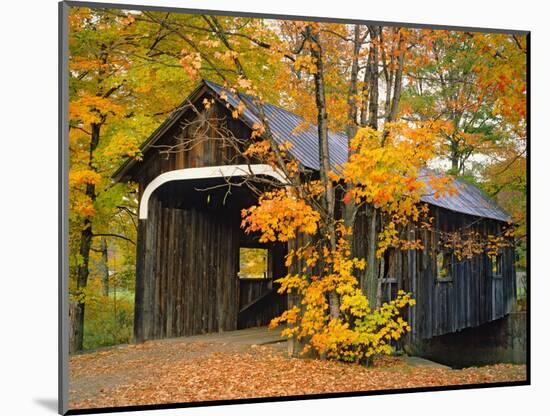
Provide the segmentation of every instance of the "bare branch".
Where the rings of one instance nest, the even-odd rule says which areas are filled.
[[[91,236],[94,237],[112,237],[121,239],[131,243],[131,244],[136,245],[136,243],[131,239],[122,235],[117,234],[113,233],[95,233]]]

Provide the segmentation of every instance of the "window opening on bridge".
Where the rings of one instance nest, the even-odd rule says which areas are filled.
[[[268,249],[262,248],[255,248],[241,247],[239,250],[239,278],[244,279],[268,279],[268,258],[269,254]]]

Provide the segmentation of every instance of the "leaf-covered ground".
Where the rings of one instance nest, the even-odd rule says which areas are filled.
[[[70,357],[70,409],[216,400],[244,398],[374,390],[526,380],[526,366],[503,364],[483,367],[454,370],[438,366],[412,365],[403,358],[391,357],[379,359],[373,368],[367,368],[357,365],[310,359],[288,358],[285,353],[285,343],[280,343],[259,346],[165,340],[104,350]]]

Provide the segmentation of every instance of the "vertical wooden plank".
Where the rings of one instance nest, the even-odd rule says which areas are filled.
[[[184,299],[185,305],[185,335],[191,335],[193,329],[192,322],[192,316],[194,301],[192,289],[193,275],[193,263],[195,258],[194,247],[195,229],[193,220],[194,218],[192,210],[185,210],[185,232],[187,244],[185,254],[185,273],[184,278],[185,286],[185,295]]]
[[[217,325],[213,324],[216,320],[217,308],[216,276],[220,272],[218,271],[219,263],[219,249],[218,245],[217,232],[219,228],[218,220],[213,216],[211,214],[212,221],[209,232],[209,242],[207,247],[207,251],[209,255],[208,273],[209,289],[208,302],[209,306],[208,315],[208,325],[207,332],[214,332]]]
[[[227,272],[224,266],[226,261],[227,252],[224,249],[224,244],[226,236],[223,235],[222,230],[222,225],[220,224],[216,229],[217,250],[220,252],[217,258],[217,264],[215,280],[215,287],[216,297],[215,301],[216,309],[215,315],[216,319],[216,329],[220,332],[224,331],[223,312],[223,280],[226,278]]]
[[[230,311],[227,318],[229,319],[228,326],[232,330],[237,329],[238,309],[238,300],[240,295],[237,275],[239,266],[239,252],[240,238],[239,217],[237,217],[234,222],[228,223],[228,231],[231,236],[230,244],[228,248],[228,265],[227,281],[229,289],[228,294],[224,302],[226,306]]]
[[[180,336],[180,329],[181,317],[180,313],[181,307],[181,280],[180,278],[181,242],[184,236],[180,234],[180,209],[174,209],[174,239],[175,237],[174,246],[174,292],[173,321],[172,333],[176,336]]]
[[[160,279],[162,260],[161,238],[162,232],[162,209],[160,201],[158,201],[156,210],[157,212],[155,240],[156,241],[155,245],[154,262],[153,280],[154,294],[152,306],[153,316],[152,315],[151,334],[151,338],[155,339],[159,337],[159,312],[158,307],[160,300],[160,289],[159,285]]]
[[[201,279],[197,285],[201,294],[201,304],[202,314],[200,324],[200,332],[205,334],[207,326],[209,305],[208,304],[208,294],[209,290],[208,283],[208,264],[205,264],[204,260],[209,258],[207,251],[209,228],[209,221],[208,216],[202,213],[201,218],[201,224],[203,227],[201,235],[202,235],[201,250]]]
[[[182,209],[179,210],[179,219],[178,232],[180,236],[178,239],[180,243],[179,264],[179,278],[180,286],[179,291],[180,295],[179,306],[179,324],[178,335],[183,336],[185,332],[185,305],[186,307],[185,289],[186,273],[185,275],[187,241],[189,237],[184,231],[185,229],[185,211]]]
[[[170,207],[169,212],[168,230],[167,234],[169,253],[167,260],[168,265],[167,269],[166,300],[166,337],[174,337],[173,328],[173,319],[174,315],[173,311],[174,307],[175,292],[174,291],[175,287],[174,282],[175,250],[174,222],[175,218],[175,209]]]
[[[410,290],[413,294],[413,296],[417,296],[418,291],[417,290],[417,255],[416,251],[408,250],[407,253],[407,273],[408,279],[410,286]],[[407,317],[412,328],[416,328],[415,319],[415,312],[414,308],[408,308]],[[407,238],[410,239],[415,240],[417,236],[414,228],[411,226],[407,227],[409,232]],[[401,277],[402,271],[402,264],[399,264],[399,269],[398,286],[400,286]],[[402,260],[404,256],[400,256],[400,263]]]
[[[160,212],[160,226],[158,236],[159,241],[158,246],[159,247],[158,256],[159,261],[157,277],[157,285],[156,310],[155,331],[156,333],[155,338],[162,338],[163,301],[164,297],[163,285],[164,281],[164,270],[166,265],[165,230],[165,211],[164,207],[161,207]]]
[[[158,209],[158,200],[153,196],[149,202],[150,208],[147,227],[148,229],[146,237],[147,239],[147,255],[145,268],[146,274],[144,280],[144,332],[146,339],[151,339],[154,335],[154,305],[157,259],[157,251],[156,247],[158,234],[158,218],[159,214]]]
[[[201,313],[199,299],[200,294],[197,289],[196,284],[198,279],[199,267],[197,258],[200,254],[198,247],[200,244],[200,225],[196,210],[191,208],[190,213],[191,217],[190,222],[191,226],[192,244],[189,272],[189,280],[190,284],[188,296],[189,304],[190,326],[190,334],[196,334],[199,327],[197,321],[200,317]]]

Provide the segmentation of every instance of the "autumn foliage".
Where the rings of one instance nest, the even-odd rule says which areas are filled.
[[[136,190],[135,184],[114,184],[110,176],[125,158],[141,159],[139,144],[173,111],[201,78],[214,79],[239,98],[237,106],[229,106],[225,92],[217,103],[227,107],[232,118],[239,118],[246,109],[241,93],[252,95],[258,121],[251,125],[251,137],[241,138],[232,146],[250,163],[265,162],[281,173],[286,182],[263,187],[256,204],[242,211],[242,228],[260,236],[260,242],[289,244],[287,276],[277,276],[282,291],[295,300],[288,310],[271,324],[286,324],[285,334],[303,344],[303,351],[341,360],[364,362],[379,354],[389,354],[393,344],[411,329],[405,318],[407,309],[415,306],[411,294],[402,292],[392,301],[384,304],[376,297],[376,286],[387,250],[419,250],[423,244],[406,233],[411,227],[432,228],[427,206],[420,201],[428,183],[436,197],[457,192],[452,181],[457,175],[482,187],[511,213],[516,224],[501,236],[470,235],[466,230],[441,236],[442,244],[464,257],[495,252],[515,234],[521,248],[526,225],[526,36],[374,26],[217,16],[70,8],[70,104],[69,108],[71,259],[70,289],[83,325],[84,306],[95,299],[87,280],[98,278],[100,239],[106,238],[115,255],[107,262],[128,265],[134,261]],[[293,135],[275,140],[262,107],[268,101],[299,114],[305,120],[299,129],[316,128],[319,141],[319,171],[314,174],[292,157]],[[349,151],[348,162],[335,167],[326,153],[329,129],[345,133]],[[359,214],[368,218],[368,252],[363,259],[352,255],[353,223]],[[201,104],[207,109],[216,104],[211,98]]]
[[[152,341],[143,344],[123,346],[71,357],[69,366],[71,385],[69,401],[71,409],[82,409],[167,403],[177,403],[296,396],[419,388],[503,382],[520,382],[526,380],[526,365],[503,364],[454,370],[440,366],[408,364],[405,357],[385,357],[378,360],[372,368],[329,360],[305,360],[287,357],[280,343],[250,346],[239,343],[210,343],[207,336],[204,341],[190,342],[186,338]]]
[[[288,253],[286,264],[290,271],[288,275],[278,280],[281,294],[297,295],[300,301],[271,322],[272,328],[283,323],[288,326],[282,333],[304,343],[303,353],[313,350],[317,355],[349,361],[367,362],[375,354],[390,354],[392,350],[391,342],[399,339],[411,328],[402,315],[402,311],[415,303],[410,294],[400,291],[396,299],[378,306],[371,305],[359,286],[357,273],[365,269],[365,259],[351,257],[350,237],[352,232],[340,219],[336,225],[336,240],[333,246],[328,235],[323,235],[321,230],[326,230],[321,213],[290,187],[262,194],[257,205],[243,211],[243,225],[247,232],[260,232],[260,241],[267,242],[296,240],[299,234],[308,241]],[[369,128],[361,129],[351,143],[355,152],[338,174],[331,170],[331,180],[355,184],[342,200],[346,204],[351,197],[356,204],[371,203],[389,218],[379,236],[377,253],[380,257],[388,247],[399,247],[404,250],[418,248],[419,242],[406,240],[398,236],[398,227],[412,221],[417,223],[426,211],[420,200],[424,186],[418,175],[419,170],[433,154],[435,132],[424,127],[421,134],[408,128],[399,130],[400,138],[394,130],[382,140],[382,134]],[[334,292],[339,298],[339,313],[335,316],[331,314],[329,298]],[[315,202],[323,196],[317,180],[309,186],[318,190],[306,194]]]
[[[306,353],[312,349],[320,356],[354,362],[368,362],[371,357],[377,354],[390,354],[392,350],[391,341],[400,339],[402,335],[411,329],[401,315],[401,311],[408,306],[412,306],[416,303],[407,293],[400,291],[395,299],[378,307],[370,306],[366,297],[359,287],[357,279],[353,272],[364,268],[364,260],[350,257],[349,241],[345,238],[346,230],[340,225],[338,243],[333,251],[324,246],[317,252],[315,245],[307,245],[289,253],[286,266],[291,266],[294,261],[306,265],[296,274],[290,274],[278,280],[281,285],[279,293],[298,294],[301,300],[300,305],[295,305],[271,322],[271,327],[276,327],[282,323],[287,324],[287,328],[283,330],[283,336],[294,337],[305,343],[302,353]],[[336,318],[330,316],[328,295],[335,291],[340,299],[340,315]]]

